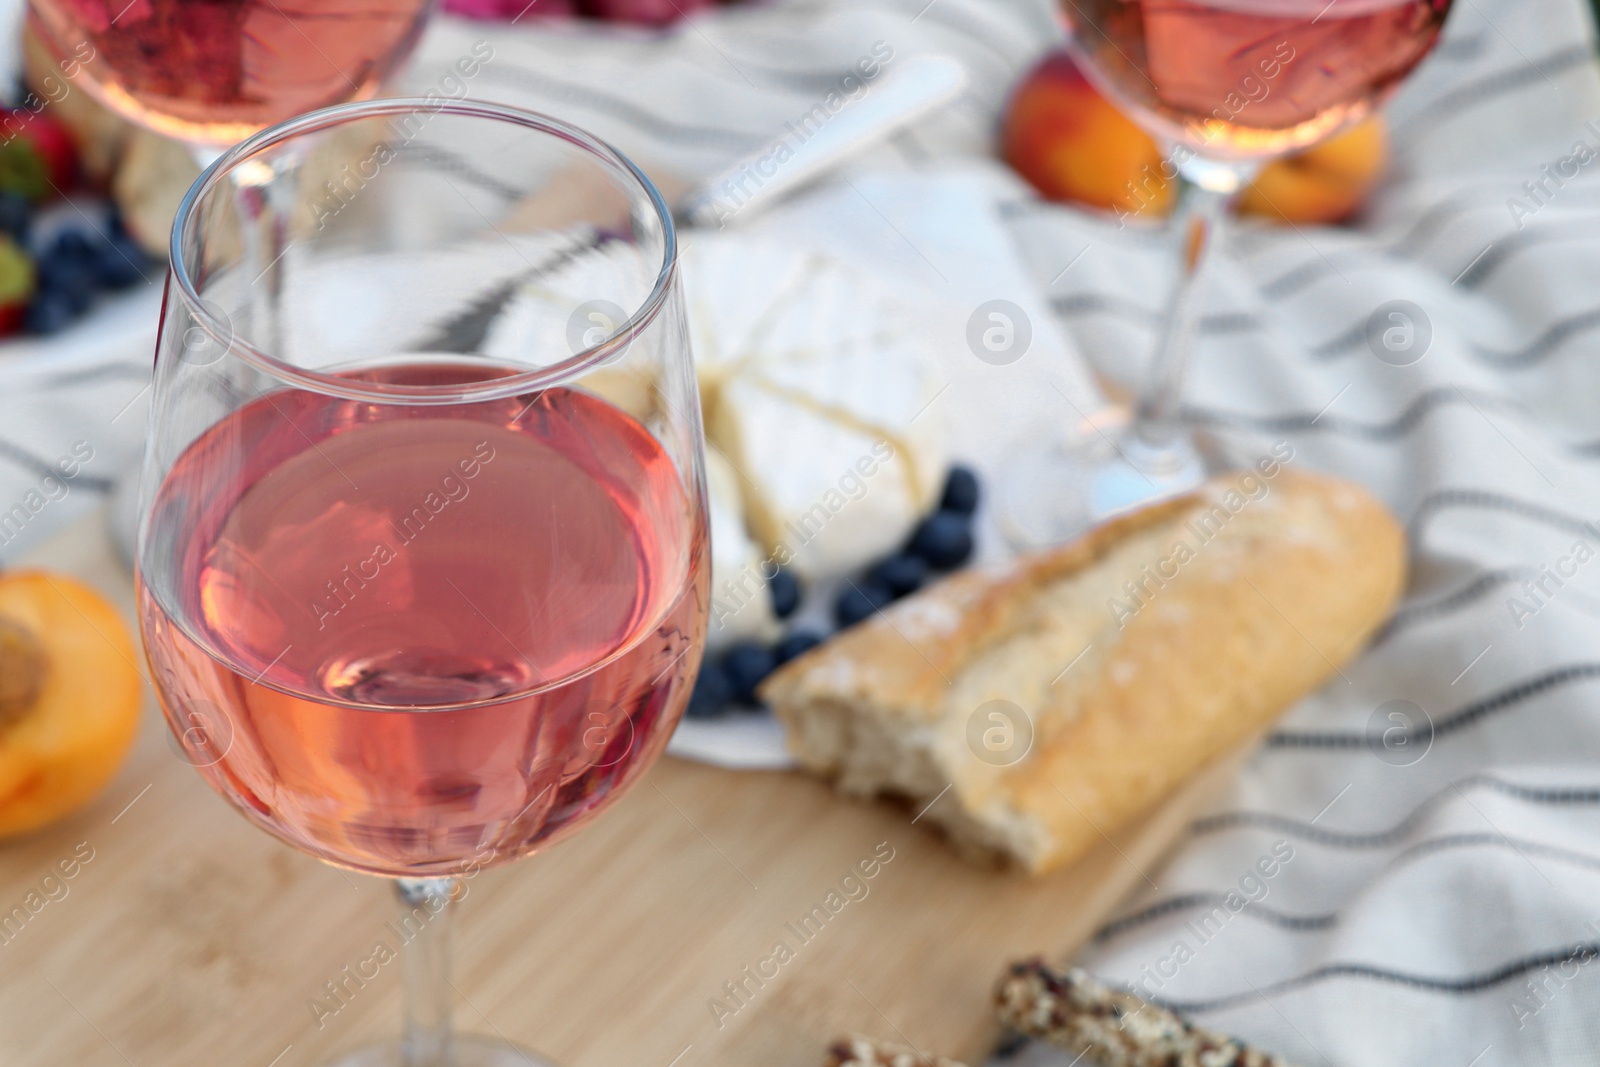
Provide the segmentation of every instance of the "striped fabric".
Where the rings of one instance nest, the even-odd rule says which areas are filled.
[[[1306,466],[1341,473],[1373,487],[1408,524],[1414,575],[1404,603],[1361,660],[1288,715],[1218,809],[1192,824],[1186,843],[1081,955],[1085,967],[1308,1066],[1593,1064],[1600,1044],[1600,798],[1600,425],[1594,403],[1600,396],[1600,183],[1600,99],[1587,8],[1562,0],[1461,0],[1437,52],[1391,105],[1395,163],[1368,219],[1354,230],[1239,227],[1221,252],[1185,410],[1191,422],[1248,448],[1286,439]],[[1009,214],[1042,282],[1086,246],[1083,262],[1050,290],[1054,309],[1084,352],[1115,378],[1130,372],[1105,356],[1147,350],[1160,305],[1147,282],[1161,262],[1143,239],[1057,208],[1019,202]],[[1389,306],[1420,308],[1412,352],[1383,349]],[[1029,1049],[1018,1063],[1066,1063],[1071,1057]]]
[[[1600,423],[1594,415],[1600,395],[1600,165],[1600,98],[1587,11],[1578,0],[1458,0],[1441,47],[1391,106],[1396,160],[1364,223],[1352,229],[1239,225],[1221,247],[1185,411],[1194,425],[1242,451],[1287,440],[1299,464],[1355,477],[1377,491],[1409,525],[1414,577],[1405,602],[1366,656],[1289,715],[1222,801],[1084,952],[1084,966],[1303,1063],[1361,1067],[1594,1063],[1600,1037],[1600,669]],[[440,21],[429,34],[405,88],[455,93],[449,66],[482,38],[497,50],[466,91],[563,114],[646,161],[693,179],[764,143],[813,106],[880,40],[903,56],[931,50],[960,56],[974,74],[970,95],[877,151],[861,169],[937,172],[948,160],[986,153],[1007,87],[1057,34],[1046,0],[796,0],[725,9],[664,36]],[[48,493],[17,534],[0,533],[0,561],[64,521],[133,464],[160,280],[67,338],[0,356],[0,510],[26,499],[81,440],[95,451],[63,496]],[[1162,233],[1036,202],[997,182],[997,208],[1067,337],[1111,379],[1131,380],[1151,342],[1167,255]],[[1380,344],[1395,301],[1405,301],[1420,358],[1399,358]],[[1029,1047],[1012,1062],[1066,1065],[1073,1055]],[[470,160],[432,160],[474,181]]]

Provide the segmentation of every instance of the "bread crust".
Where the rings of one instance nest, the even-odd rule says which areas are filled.
[[[962,851],[974,857],[1007,857],[1037,873],[1071,861],[1210,762],[1247,741],[1356,655],[1393,606],[1404,584],[1404,535],[1399,525],[1370,493],[1348,482],[1279,468],[1271,479],[1249,473],[1216,479],[1191,496],[1163,502],[1104,525],[1075,543],[1024,557],[1006,568],[965,571],[902,601],[774,673],[761,692],[787,728],[790,748],[802,766],[855,795],[896,794],[930,806],[924,818],[943,827]],[[994,708],[1019,708],[1032,742],[996,757],[976,743]]]

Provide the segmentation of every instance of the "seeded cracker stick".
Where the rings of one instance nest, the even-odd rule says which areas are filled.
[[[1103,1067],[1290,1067],[1282,1058],[1252,1049],[1234,1039],[1196,1027],[1171,1012],[1147,1003],[1136,996],[1107,987],[1077,967],[1057,975],[1038,959],[1014,964],[995,990],[999,1021],[1025,1035],[1044,1040],[1078,1055],[1089,1045],[1089,1060]]]
[[[930,1058],[905,1047],[877,1042],[863,1037],[838,1040],[830,1048],[824,1067],[965,1067],[958,1062],[941,1058]]]

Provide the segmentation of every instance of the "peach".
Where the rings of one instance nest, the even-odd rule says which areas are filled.
[[[1325,141],[1268,165],[1239,197],[1237,207],[1242,212],[1286,222],[1332,223],[1343,221],[1357,212],[1383,171],[1388,157],[1388,138],[1382,116],[1373,115]]]
[[[1004,117],[1001,148],[1005,159],[1046,197],[1053,200],[1076,201],[1098,207],[1137,214],[1148,210],[1162,215],[1171,208],[1172,191],[1161,179],[1162,156],[1154,140],[1099,93],[1065,52],[1050,53],[1014,90]]]
[[[1088,82],[1069,54],[1052,52],[1018,84],[1009,102],[1002,129],[1002,155],[1015,169],[1048,199],[1075,202],[1131,215],[1164,215],[1172,209],[1173,187],[1163,176],[1163,155],[1154,139]],[[1238,210],[1283,222],[1323,223],[1340,221],[1355,213],[1382,172],[1387,156],[1387,133],[1381,117],[1372,116],[1326,142],[1267,165],[1239,199]]]
[[[115,609],[92,589],[66,576],[36,571],[0,573],[0,837],[35,830],[85,805],[105,787],[121,765],[136,734],[141,702],[140,674],[130,633]]]

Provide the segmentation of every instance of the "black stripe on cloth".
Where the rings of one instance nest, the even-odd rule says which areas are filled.
[[[1534,339],[1520,349],[1498,350],[1469,342],[1470,351],[1475,358],[1500,369],[1523,369],[1544,361],[1562,347],[1567,341],[1600,327],[1600,306],[1575,313],[1553,321]],[[1319,362],[1331,361],[1342,355],[1360,351],[1366,343],[1367,323],[1362,319],[1343,332],[1310,348],[1308,353]]]
[[[1550,323],[1537,337],[1522,348],[1502,351],[1475,344],[1469,345],[1475,358],[1501,369],[1522,369],[1544,361],[1572,339],[1600,327],[1600,306],[1569,315]],[[1160,323],[1161,314],[1119,296],[1101,293],[1079,293],[1052,298],[1052,308],[1059,316],[1069,317],[1081,314],[1106,314],[1152,330]],[[1363,349],[1367,339],[1368,325],[1365,317],[1327,340],[1309,346],[1308,352],[1312,359],[1324,363]],[[1202,334],[1232,334],[1265,330],[1268,324],[1258,316],[1248,312],[1228,312],[1203,317],[1199,326]]]
[[[1474,357],[1500,369],[1523,369],[1543,362],[1569,341],[1600,327],[1600,306],[1576,313],[1554,321],[1523,348],[1499,351],[1475,343],[1469,346]],[[1108,313],[1153,329],[1160,319],[1159,314],[1126,301],[1096,294],[1056,297],[1052,307],[1063,316],[1087,312]],[[1367,341],[1368,324],[1364,318],[1329,339],[1311,346],[1307,352],[1317,362],[1328,362],[1350,353],[1361,351]],[[1266,324],[1257,316],[1243,312],[1207,316],[1201,322],[1201,332],[1213,334],[1247,332],[1265,329]]]
[[[51,476],[62,478],[55,465],[25,450],[11,441],[0,439],[0,458],[10,461],[14,465],[42,477]],[[70,479],[71,486],[98,492],[107,491],[115,485],[114,479],[81,473]]]
[[[1451,851],[1472,848],[1504,849],[1523,858],[1534,855],[1594,870],[1600,870],[1600,858],[1577,851],[1497,834],[1479,833],[1450,835],[1420,842],[1395,855],[1383,868],[1388,872],[1427,857]],[[1170,897],[1104,925],[1093,934],[1092,943],[1101,944],[1173,913],[1224,906],[1232,894],[1228,892],[1200,891]],[[1309,932],[1332,928],[1341,922],[1343,916],[1337,911],[1314,914],[1291,914],[1253,902],[1236,913],[1288,932]]]
[[[1554,689],[1600,677],[1600,663],[1566,665],[1525,681],[1518,682],[1490,696],[1473,702],[1432,724],[1431,739],[1437,740],[1518,705],[1529,699]],[[1336,731],[1318,732],[1276,731],[1266,738],[1265,747],[1269,749],[1358,749],[1381,748],[1384,740],[1365,731]],[[1430,736],[1427,731],[1406,731],[1408,741],[1421,741]]]
[[[1541,245],[1560,242],[1580,242],[1586,247],[1592,246],[1594,234],[1575,225],[1573,219],[1564,219],[1547,226],[1530,226],[1495,239],[1486,249],[1473,254],[1476,258],[1469,260],[1462,271],[1454,277],[1452,284],[1467,289],[1476,289],[1492,274],[1507,263],[1518,253]]]
[[[1463,404],[1481,415],[1485,409],[1527,414],[1524,406],[1507,396],[1447,384],[1419,393],[1397,417],[1383,422],[1369,422],[1321,412],[1265,415],[1186,406],[1179,411],[1182,420],[1197,426],[1220,426],[1271,433],[1318,432],[1383,444],[1391,443],[1407,436],[1435,411]],[[1585,460],[1600,455],[1600,441],[1567,444],[1556,442],[1571,456]]]
[[[1402,631],[1431,620],[1447,617],[1478,602],[1498,587],[1541,578],[1541,571],[1524,567],[1491,570],[1478,575],[1460,588],[1425,602],[1400,607],[1374,637],[1369,646],[1375,648],[1389,641]],[[1576,607],[1588,614],[1600,617],[1600,603],[1572,588],[1563,588],[1562,599],[1571,599]]]
[[[781,69],[774,65],[773,59],[766,55],[755,56],[734,52],[729,58],[737,71],[751,77],[755,80],[808,99],[817,100],[823,98],[829,93],[840,89],[841,80],[848,75],[859,80],[860,76],[853,66],[846,65],[835,68]],[[724,42],[724,52],[733,52],[727,45],[732,42]],[[792,55],[792,47],[787,51]]]
[[[851,12],[872,12],[942,26],[966,46],[979,48],[988,53],[996,68],[1008,73],[1017,73],[1021,66],[1039,47],[1037,40],[1020,35],[1013,36],[1014,47],[1008,49],[995,41],[996,24],[972,17],[967,11],[950,10],[947,4],[929,4],[924,0],[886,0],[877,3],[857,0],[850,6]],[[800,24],[800,28],[791,32],[791,38],[798,38],[802,33],[820,28],[837,19],[841,7],[835,3],[805,3],[792,1],[785,4],[772,6],[762,15],[775,21],[785,15]],[[959,57],[964,60],[974,58],[968,55]]]
[[[1077,293],[1052,298],[1051,307],[1059,317],[1070,317],[1086,314],[1105,314],[1148,328],[1156,328],[1162,317],[1160,312],[1140,306],[1131,300],[1110,293]],[[1203,316],[1199,323],[1200,333],[1210,335],[1234,334],[1262,329],[1264,325],[1256,314],[1245,312],[1221,312]]]
[[[1225,905],[1230,894],[1207,891],[1174,896],[1158,902],[1136,912],[1103,925],[1092,937],[1092,943],[1099,945],[1114,939],[1130,931],[1172,914],[1199,909],[1207,909]],[[1338,914],[1296,916],[1253,903],[1236,914],[1248,915],[1257,920],[1289,931],[1303,931],[1324,929],[1336,925]]]
[[[997,67],[1012,73],[1020,72],[1019,52],[1006,50],[994,41],[995,24],[972,16],[966,9],[918,0],[908,0],[904,3],[870,4],[857,0],[856,10],[874,9],[897,15],[911,15],[915,21],[923,21],[940,26],[961,40],[964,45],[975,46],[990,54]],[[1015,40],[1018,47],[1037,49],[1037,42],[1019,35]]]
[[[622,123],[641,136],[742,153],[770,141],[774,131],[755,133],[678,122],[665,116],[640,107],[625,99],[571,83],[567,83],[508,64],[496,64],[484,67],[480,76],[506,84],[527,92],[591,110]]]
[[[1037,197],[1019,197],[998,202],[996,210],[1002,221],[1013,226],[1024,223],[1031,227],[1056,226],[1075,239],[1086,241],[1114,239],[1126,248],[1139,250],[1150,255],[1165,254],[1171,251],[1169,236],[1162,227],[1141,225],[1119,226],[1113,213],[1081,205],[1070,207],[1045,201]]]
[[[1448,225],[1456,217],[1480,207],[1493,207],[1502,211],[1508,187],[1504,176],[1461,187],[1420,209],[1420,214],[1399,234],[1382,246],[1389,254],[1408,253],[1410,258],[1434,238],[1447,231]],[[1276,227],[1263,226],[1252,230],[1237,230],[1230,236],[1228,249],[1246,258],[1283,248],[1283,232]],[[1332,269],[1319,256],[1315,261],[1326,270]]]
[[[503,199],[513,201],[521,199],[528,190],[513,185],[485,172],[457,153],[440,145],[420,141],[399,145],[395,154],[408,165],[433,170],[458,177]]]
[[[1298,292],[1323,277],[1332,274],[1340,274],[1338,260],[1351,267],[1378,264],[1382,261],[1368,250],[1346,254],[1321,255],[1316,259],[1291,269],[1278,277],[1261,285],[1260,292],[1270,300],[1281,300]]]
[[[1571,787],[1545,788],[1519,785],[1485,774],[1475,774],[1451,783],[1424,799],[1396,824],[1386,830],[1367,832],[1333,831],[1271,812],[1237,811],[1219,813],[1196,820],[1189,827],[1191,836],[1202,836],[1237,828],[1270,829],[1330,847],[1365,849],[1383,848],[1400,842],[1435,808],[1468,790],[1489,790],[1509,798],[1536,805],[1559,806],[1600,805],[1600,787],[1575,788]]]
[[[1393,132],[1394,140],[1403,143],[1415,138],[1428,129],[1450,120],[1475,107],[1501,96],[1544,81],[1553,75],[1591,64],[1594,56],[1594,42],[1586,42],[1565,46],[1515,67],[1491,73],[1460,85],[1414,111]]]
[[[1323,278],[1341,273],[1340,266],[1353,269],[1382,263],[1384,256],[1398,256],[1420,267],[1417,255],[1423,243],[1443,234],[1453,217],[1484,206],[1503,206],[1505,195],[1519,191],[1511,183],[1505,182],[1497,187],[1499,198],[1495,204],[1478,203],[1472,192],[1464,196],[1459,191],[1425,211],[1413,226],[1380,251],[1369,249],[1318,256],[1288,270],[1258,287],[1265,297],[1277,300],[1294,295]],[[1475,285],[1517,251],[1549,241],[1586,239],[1584,234],[1574,233],[1571,218],[1551,227],[1529,228],[1495,236],[1485,247],[1471,253],[1482,258],[1467,261],[1459,273],[1451,276],[1466,286]],[[1597,191],[1584,187],[1584,193]]]
[[[1593,522],[1543,505],[1491,490],[1448,488],[1430,493],[1421,500],[1407,523],[1408,538],[1415,546],[1422,543],[1425,529],[1437,515],[1453,508],[1497,511],[1523,518],[1583,538],[1600,538],[1600,531]]]
[[[1365,422],[1322,412],[1263,415],[1186,406],[1182,410],[1182,419],[1200,425],[1219,425],[1265,432],[1323,432],[1377,442],[1390,442],[1407,436],[1433,411],[1459,404],[1480,408],[1521,410],[1517,402],[1500,395],[1452,386],[1434,387],[1417,395],[1398,416],[1386,422]]]
[[[1152,1002],[1180,1014],[1199,1014],[1229,1009],[1305,988],[1333,978],[1356,978],[1403,986],[1434,993],[1465,995],[1483,991],[1542,968],[1576,962],[1584,963],[1600,955],[1600,942],[1590,942],[1557,949],[1542,955],[1525,957],[1478,974],[1452,978],[1410,974],[1370,964],[1343,962],[1329,964],[1297,977],[1253,988],[1249,991],[1201,1000],[1171,1000],[1159,997],[1151,998]],[[1139,996],[1147,996],[1147,992],[1130,985],[1127,989]]]
[[[1382,645],[1404,630],[1429,620],[1448,616],[1476,603],[1501,586],[1516,583],[1540,576],[1536,570],[1526,567],[1491,570],[1478,575],[1462,586],[1425,602],[1401,605],[1375,635],[1370,645],[1375,648]]]

